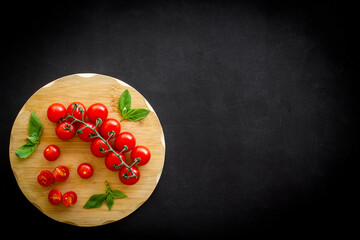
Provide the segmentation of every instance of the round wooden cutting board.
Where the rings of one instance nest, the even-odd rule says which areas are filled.
[[[76,74],[60,78],[44,86],[31,96],[17,115],[12,128],[10,140],[9,154],[12,170],[20,188],[28,200],[42,212],[51,218],[60,222],[81,226],[98,226],[119,220],[129,215],[143,204],[153,192],[160,178],[164,164],[165,150],[165,143],[163,131],[159,120],[154,110],[143,96],[128,84],[114,78],[97,74]],[[121,122],[121,131],[129,131],[135,136],[137,145],[145,145],[151,152],[151,159],[147,165],[138,167],[141,173],[139,183],[130,186],[120,183],[118,172],[108,170],[105,166],[104,159],[93,156],[90,150],[90,143],[81,141],[77,136],[68,141],[62,141],[55,134],[55,123],[50,122],[47,118],[47,108],[53,103],[57,102],[62,104],[66,107],[71,103],[76,101],[84,104],[86,108],[95,103],[103,103],[109,110],[109,118],[120,120],[121,116],[117,108],[119,99],[125,88],[130,91],[132,103],[131,108],[145,108],[151,111],[147,117],[137,122],[125,120]],[[28,134],[28,124],[32,111],[38,116],[44,128],[40,139],[40,143],[32,155],[25,159],[18,158],[15,154],[16,150],[23,145]],[[83,207],[91,195],[106,192],[105,179],[109,182],[111,188],[121,190],[129,197],[114,200],[113,208],[109,211],[105,203],[100,208],[92,209],[84,209]],[[51,170],[60,165],[66,165],[70,171],[70,177],[64,182],[55,182],[48,187],[42,187],[37,181],[37,177],[42,170]],[[78,199],[77,203],[71,207],[66,207],[62,204],[53,207],[48,201],[48,192],[54,188],[64,193],[68,191],[73,191],[77,193]],[[61,149],[61,155],[57,160],[52,162],[46,160],[43,155],[44,149],[51,144],[55,144]],[[77,167],[84,162],[90,163],[94,168],[94,175],[88,179],[82,179],[77,173]],[[129,159],[129,153],[124,155]]]

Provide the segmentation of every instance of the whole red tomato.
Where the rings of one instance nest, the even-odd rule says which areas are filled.
[[[86,124],[81,123],[78,128],[80,130],[81,128],[81,133],[78,133],[79,138],[84,141],[86,142],[90,142],[91,141],[95,138],[90,136],[96,136],[96,133],[85,125]],[[87,125],[93,129],[95,129],[96,125],[94,123],[90,122],[85,122]],[[98,128],[96,128],[96,131],[98,131]]]
[[[85,179],[86,179],[90,178],[93,174],[93,169],[92,165],[91,165],[88,163],[83,163],[78,166],[77,171],[79,175],[79,176]]]
[[[61,165],[59,166],[54,169],[52,174],[54,178],[57,182],[64,182],[69,176],[69,169],[65,166],[63,165]]]
[[[96,138],[91,144],[90,148],[93,155],[100,158],[105,157],[111,152],[102,152],[101,149],[104,151],[106,151],[110,149],[106,144],[104,141],[99,138]]]
[[[130,151],[135,147],[136,143],[135,137],[130,133],[128,132],[121,132],[116,138],[114,142],[114,144],[117,150],[122,151],[125,145],[127,146],[127,150],[123,152],[127,152]]]
[[[107,118],[108,114],[108,110],[105,105],[104,105],[100,103],[94,103],[96,104],[92,104],[87,110],[87,116],[90,122],[96,123],[96,121],[99,117],[102,121],[105,121]]]
[[[45,148],[43,153],[46,160],[47,159],[49,161],[55,161],[60,155],[60,150],[58,146],[54,145],[50,145]]]
[[[37,180],[40,185],[44,187],[46,187],[50,186],[53,182],[54,179],[52,174],[51,172],[47,170],[43,170],[43,172],[42,170],[38,176],[37,175]]]
[[[49,203],[53,205],[57,205],[61,203],[62,199],[62,195],[60,191],[56,189],[52,189],[49,193],[48,195],[48,199]]]
[[[73,206],[77,201],[77,194],[75,192],[71,191],[64,193],[63,198],[62,196],[62,201],[65,206],[68,207]]]
[[[84,105],[82,103],[78,102],[74,102],[70,104],[67,109],[67,114],[69,114],[71,116],[73,113],[73,117],[79,120],[85,120],[86,114],[86,109]],[[68,119],[71,121],[75,120],[71,117]],[[75,110],[74,109],[75,104],[77,106]]]
[[[132,185],[138,182],[140,178],[140,172],[138,168],[134,166],[131,167],[131,168],[134,173],[136,177],[128,177],[132,175],[132,174],[128,168],[124,167],[119,171],[119,177],[121,182],[127,185]]]
[[[66,115],[66,109],[62,104],[58,103],[53,103],[55,104],[50,105],[47,110],[47,116],[50,121],[54,123],[57,123],[60,119],[65,117]]]
[[[112,166],[117,165],[119,165],[123,162],[114,154],[116,153],[111,152],[110,154],[106,156],[105,161],[105,165],[109,170],[114,171],[120,171],[120,168],[115,168]],[[120,158],[125,162],[126,162],[125,156],[124,154],[120,154]],[[119,154],[119,153],[117,150],[116,152]]]
[[[110,118],[109,118],[102,122],[102,123],[100,127],[100,134],[101,134],[103,138],[107,139],[109,136],[109,134],[112,130],[114,133],[113,137],[115,138],[120,133],[121,127],[120,123],[116,119]]]
[[[139,159],[139,161],[137,164],[138,166],[142,166],[148,163],[151,157],[151,153],[150,153],[149,149],[144,146],[137,146],[132,150],[131,154],[131,158],[132,162],[135,162],[136,159]]]
[[[59,122],[56,127],[55,130],[56,135],[62,140],[66,141],[71,139],[75,136],[76,132],[76,127],[68,121],[61,121],[63,122]]]

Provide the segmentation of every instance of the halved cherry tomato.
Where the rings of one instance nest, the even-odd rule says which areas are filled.
[[[79,176],[85,179],[86,179],[90,178],[93,174],[93,169],[92,165],[91,165],[88,163],[83,163],[78,166],[77,171],[79,175]]]
[[[107,118],[108,114],[108,110],[105,105],[104,105],[100,103],[94,103],[96,104],[92,104],[87,110],[87,116],[88,118],[91,122],[96,123],[96,121],[99,117],[102,121],[105,121]]]
[[[105,151],[106,151],[110,149],[106,144],[106,143],[101,140],[100,138],[96,138],[91,144],[90,148],[93,155],[100,158],[105,157],[111,152],[101,152],[101,148],[102,149]]]
[[[55,180],[59,182],[64,182],[69,176],[69,170],[66,166],[62,165],[59,166],[54,169],[52,174]]]
[[[121,127],[120,123],[116,119],[110,118],[109,118],[102,122],[102,123],[100,127],[100,133],[106,140],[109,136],[109,134],[112,130],[114,133],[113,138],[118,137],[116,136],[120,133]]]
[[[49,193],[48,195],[48,199],[49,203],[53,205],[57,205],[61,203],[62,199],[62,195],[60,191],[56,189],[52,189]]]
[[[131,168],[134,173],[136,177],[130,177],[132,174],[128,168],[127,167],[123,167],[119,172],[119,177],[121,182],[127,185],[132,185],[138,182],[140,178],[140,172],[138,168],[134,166],[131,167]]]
[[[86,126],[85,124],[81,123],[78,128],[79,131],[81,128],[81,133],[78,134],[79,138],[84,141],[86,142],[90,142],[90,141],[94,140],[94,137],[90,137],[92,134],[92,136],[96,136],[95,132]],[[94,123],[90,122],[85,122],[87,125],[93,129],[97,126]],[[97,131],[98,131],[97,127],[96,130]]]
[[[60,155],[60,150],[58,146],[54,145],[50,145],[45,148],[43,153],[46,160],[47,159],[49,161],[55,161]]]
[[[67,109],[67,114],[69,114],[71,116],[73,113],[73,117],[79,120],[85,120],[86,114],[86,109],[84,105],[82,103],[78,102],[74,102],[70,104]],[[71,121],[75,120],[71,117],[68,119]],[[74,105],[77,104],[77,107],[74,111]],[[82,112],[83,110],[83,114]]]
[[[149,149],[144,146],[137,146],[132,150],[131,155],[131,161],[134,162],[135,162],[136,159],[139,159],[138,166],[142,166],[148,163],[151,157],[151,153],[150,153]]]
[[[47,170],[43,170],[43,172],[42,170],[38,176],[37,175],[37,180],[40,185],[44,187],[46,187],[50,186],[53,182],[54,179],[52,174],[51,172]]]
[[[64,193],[63,198],[62,196],[62,201],[65,206],[68,207],[73,206],[77,201],[77,194],[75,192],[71,191]]]
[[[65,117],[66,115],[66,109],[62,104],[58,103],[53,103],[55,104],[50,105],[47,110],[47,116],[50,121],[54,123],[57,123],[60,119]]]
[[[76,127],[68,121],[63,121],[59,123],[58,123],[55,130],[57,136],[62,140],[66,141],[71,139],[75,136],[76,132]]]
[[[112,166],[116,165],[120,165],[122,163],[120,159],[112,152],[110,152],[110,154],[106,156],[105,161],[105,165],[109,170],[114,171],[120,171],[120,168],[115,168]],[[120,154],[120,158],[125,162],[126,162],[125,156],[124,154]],[[119,151],[115,151],[118,153],[119,153]]]
[[[116,138],[114,142],[114,144],[117,150],[122,151],[125,145],[127,146],[127,150],[123,152],[127,152],[130,151],[135,147],[136,143],[135,137],[130,133],[128,132],[121,132]]]

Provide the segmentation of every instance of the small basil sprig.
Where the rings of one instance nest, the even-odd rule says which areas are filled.
[[[39,140],[43,129],[43,126],[39,119],[34,112],[33,112],[30,118],[29,124],[28,127],[28,134],[29,136],[25,139],[26,143],[18,149],[15,153],[17,157],[22,158],[26,158],[28,157],[35,151],[36,147],[40,142]]]
[[[130,121],[138,121],[146,117],[150,112],[149,110],[141,108],[131,108],[131,96],[128,90],[126,89],[122,94],[118,102],[118,108],[122,116],[122,119],[119,121],[126,119]]]
[[[120,199],[126,197],[127,197],[124,193],[119,190],[113,190],[109,187],[109,183],[106,181],[105,180],[106,188],[107,188],[106,193],[102,194],[96,194],[92,195],[83,207],[83,208],[88,209],[94,208],[98,208],[106,201],[107,206],[110,211],[114,203],[114,199]]]

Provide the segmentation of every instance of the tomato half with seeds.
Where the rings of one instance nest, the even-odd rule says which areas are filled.
[[[86,126],[86,125],[82,123],[80,124],[77,131],[81,131],[78,135],[81,140],[87,142],[89,142],[95,139],[94,138],[93,136],[96,136],[96,134],[94,130],[91,130],[93,129],[97,129],[95,130],[98,131],[98,129],[94,123],[90,122],[85,122],[89,127],[93,128],[91,129]]]
[[[82,103],[78,102],[74,102],[70,104],[67,109],[67,114],[74,117],[74,118],[70,117],[69,120],[72,121],[73,121],[75,117],[77,119],[80,120],[85,120],[86,114],[86,109],[84,105]],[[76,105],[76,109],[75,106],[75,104]],[[75,111],[74,109],[75,108]]]
[[[109,149],[110,149],[102,139],[98,138],[96,138],[91,144],[90,148],[93,155],[100,158],[106,157],[110,152]],[[107,151],[109,152],[103,152],[106,151]]]
[[[100,132],[101,136],[105,138],[106,140],[109,136],[110,132],[114,132],[113,138],[117,137],[117,136],[120,132],[121,131],[121,127],[120,122],[115,119],[111,118],[109,118],[102,122],[102,123],[100,127]]]
[[[54,123],[60,122],[59,121],[60,119],[65,117],[66,115],[66,109],[62,104],[58,103],[53,103],[55,104],[50,105],[47,110],[47,116],[50,121]]]
[[[52,189],[49,193],[48,195],[48,199],[49,203],[55,206],[56,205],[60,204],[62,201],[62,195],[60,191],[56,189]]]
[[[129,132],[121,132],[116,138],[114,142],[114,144],[117,150],[122,151],[125,145],[127,146],[127,150],[126,150],[123,152],[128,152],[132,150],[135,147],[136,143],[135,137]]]
[[[77,194],[74,192],[72,191],[71,191],[64,193],[64,194],[62,198],[62,201],[65,206],[67,207],[74,206],[72,205],[76,204],[77,200]]]
[[[58,146],[54,145],[50,145],[45,148],[43,153],[46,160],[47,159],[49,161],[55,161],[60,155],[60,150]]]
[[[88,163],[83,163],[78,166],[77,171],[80,177],[86,179],[90,178],[93,174],[93,170],[94,172],[92,165]]]
[[[44,187],[46,187],[50,186],[53,182],[54,178],[53,179],[53,175],[50,171],[46,170],[42,170],[44,171],[41,171],[39,175],[37,176],[37,180],[40,185]]]
[[[119,177],[121,182],[127,185],[133,185],[139,181],[140,177],[140,172],[138,168],[134,166],[130,167],[135,175],[135,177],[130,177],[133,175],[127,167],[123,167],[119,172]]]
[[[55,132],[59,139],[64,140],[62,141],[67,141],[71,139],[75,136],[76,132],[76,127],[68,121],[63,121],[59,123],[58,123],[55,129]]]
[[[106,156],[105,161],[105,165],[109,170],[114,171],[120,171],[121,167],[120,168],[116,168],[112,167],[115,165],[119,165],[123,162],[121,161],[122,159],[125,163],[126,161],[125,156],[124,154],[120,154],[120,156],[121,160],[117,157],[115,153],[111,152],[110,154]],[[117,152],[118,155],[119,153],[119,151],[115,151]]]
[[[69,176],[69,170],[66,166],[62,165],[59,166],[54,169],[52,174],[55,180],[55,181],[60,182],[64,182]]]
[[[96,123],[96,121],[99,117],[102,121],[105,121],[107,119],[108,115],[108,110],[105,105],[104,105],[100,103],[94,103],[96,104],[92,104],[87,110],[87,116],[90,122]]]
[[[131,155],[131,161],[134,162],[135,162],[137,158],[140,161],[136,164],[139,166],[142,166],[147,164],[149,161],[151,157],[151,153],[150,153],[149,149],[144,146],[137,146],[132,150]]]

